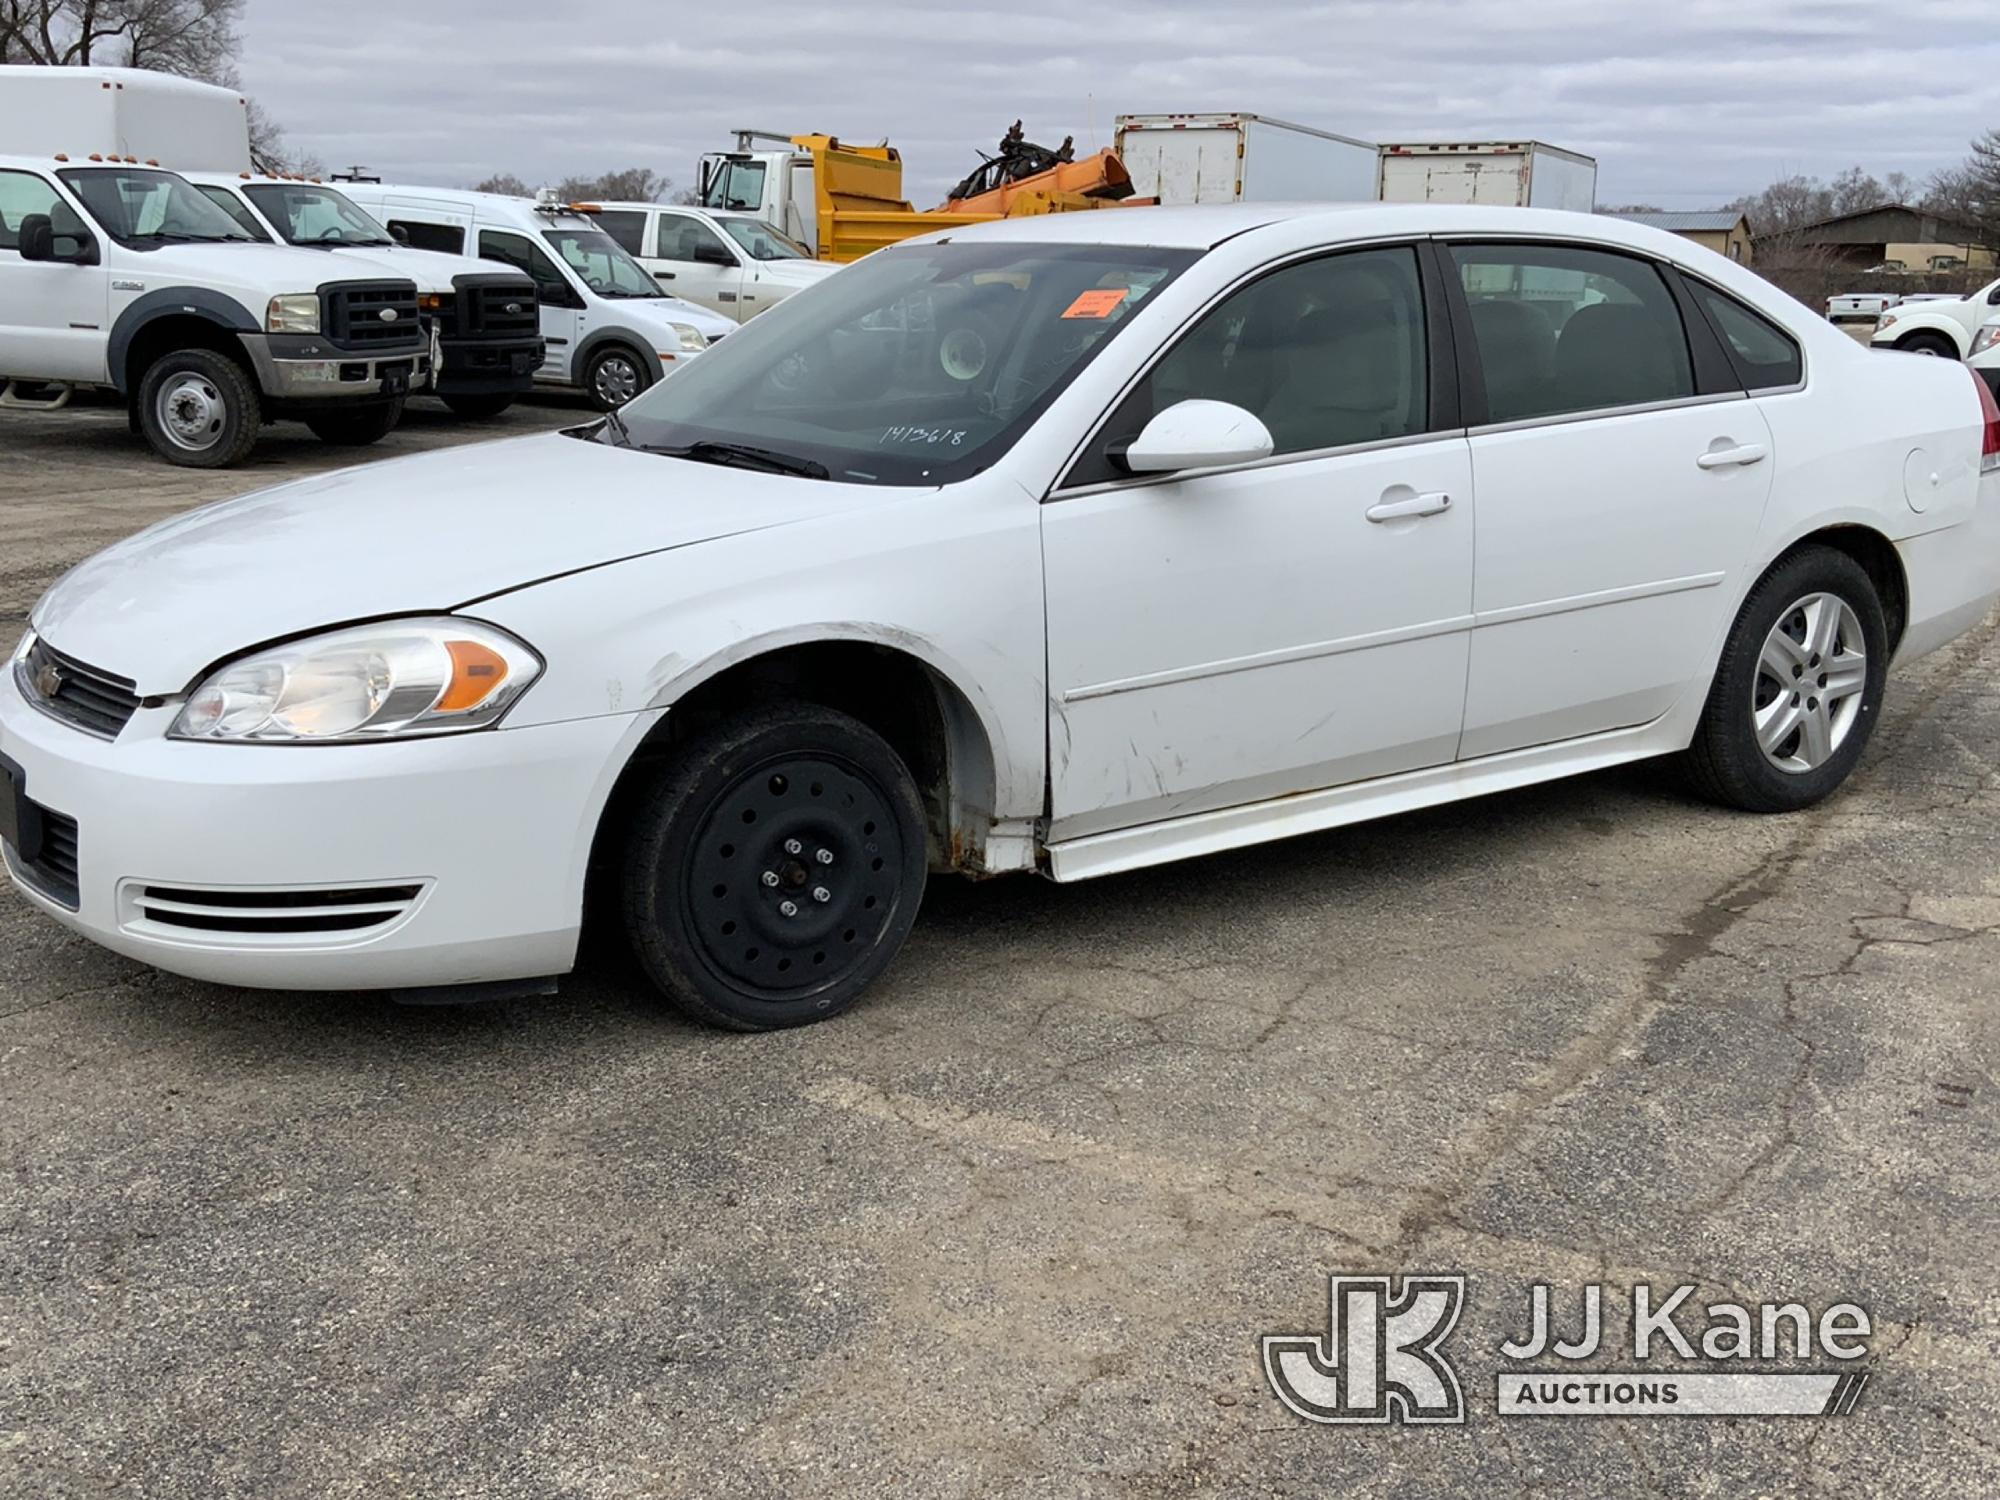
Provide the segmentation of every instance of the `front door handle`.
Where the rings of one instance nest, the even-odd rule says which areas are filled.
[[[1379,523],[1406,518],[1435,515],[1447,511],[1452,503],[1449,494],[1444,492],[1429,492],[1394,500],[1383,500],[1368,508],[1365,514],[1368,521]]]
[[[1745,466],[1759,462],[1767,456],[1767,449],[1761,444],[1744,444],[1705,452],[1697,457],[1696,462],[1701,469],[1710,470],[1732,466]]]
[[[654,273],[657,280],[671,280],[675,279],[676,273],[669,271],[658,271]]]

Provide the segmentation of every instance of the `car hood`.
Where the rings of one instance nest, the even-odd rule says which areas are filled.
[[[267,299],[277,292],[309,293],[330,282],[379,279],[392,273],[359,263],[366,252],[353,251],[337,254],[282,245],[234,242],[202,245],[166,245],[130,259],[130,277],[148,288],[173,285],[191,285],[233,294],[261,321]]]
[[[834,263],[802,259],[781,259],[755,263],[754,269],[761,278],[792,283],[801,286],[815,284],[840,270],[841,266]]]
[[[713,339],[734,331],[738,326],[735,321],[684,299],[665,297],[621,299],[609,305],[617,309],[618,316],[657,327],[663,332],[671,332],[669,325],[677,323],[693,326],[707,338]]]
[[[394,615],[445,612],[534,582],[637,556],[880,503],[879,490],[693,463],[547,433],[369,464],[300,480],[196,510],[150,528],[81,564],[52,588],[30,616],[34,630],[64,654],[134,681],[142,695],[179,693],[209,666],[268,641],[339,624]]]

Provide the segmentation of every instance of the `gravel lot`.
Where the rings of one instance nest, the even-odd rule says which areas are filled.
[[[2000,971],[2000,644],[1993,626],[1897,675],[1867,762],[1844,795],[1806,816],[1757,820],[1690,803],[1664,771],[1644,767],[1070,889],[1032,880],[936,884],[910,948],[869,1002],[834,1024],[760,1038],[697,1031],[651,1000],[609,940],[553,1000],[408,1010],[375,999],[237,992],[156,975],[68,936],[9,892],[0,906],[0,1496],[571,1497],[682,1495],[1971,1495],[2000,1493],[1994,974]],[[1874,1317],[1866,1395],[1841,1419],[1503,1420],[1492,1415],[1498,1340],[1523,1331],[1526,1287],[1551,1281],[1567,1326],[1581,1281],[1606,1282],[1608,1326],[1635,1282],[1700,1284],[1693,1300],[1860,1302]],[[0,634],[66,566],[138,526],[203,501],[355,458],[282,427],[244,471],[206,476],[157,465],[110,410],[56,418],[0,413]],[[1472,1409],[1468,1428],[1313,1427],[1283,1412],[1260,1377],[1258,1335],[1324,1330],[1328,1271],[1464,1271],[1470,1306],[1450,1342]],[[419,402],[380,457],[478,436]],[[484,432],[560,425],[578,409],[532,404]],[[1598,1363],[1631,1367],[1623,1333]]]

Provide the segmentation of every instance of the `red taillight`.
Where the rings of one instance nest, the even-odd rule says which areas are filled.
[[[1976,370],[1970,372],[1978,389],[1982,412],[1982,444],[1981,473],[2000,472],[2000,403],[1982,373]]]

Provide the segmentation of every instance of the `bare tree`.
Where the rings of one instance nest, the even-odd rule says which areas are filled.
[[[555,188],[556,197],[565,201],[599,198],[617,201],[655,202],[671,189],[672,183],[649,168],[633,167],[607,172],[595,177],[571,176],[560,181]]]
[[[1611,205],[1599,205],[1595,212],[1611,215],[1664,213],[1660,205],[1647,203],[1626,203]]]
[[[510,173],[500,173],[488,177],[474,184],[472,190],[476,191],[522,197],[532,196],[533,190],[519,177]]]

